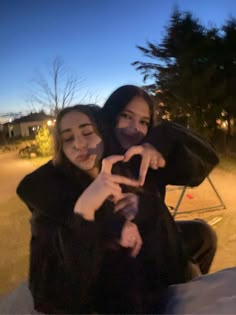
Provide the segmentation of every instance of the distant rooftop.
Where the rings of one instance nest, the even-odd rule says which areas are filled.
[[[12,124],[15,124],[23,122],[41,121],[42,121],[55,119],[53,118],[55,117],[48,115],[44,114],[46,113],[41,112],[39,113],[32,113],[26,116],[24,116],[20,118],[18,118],[12,121]]]

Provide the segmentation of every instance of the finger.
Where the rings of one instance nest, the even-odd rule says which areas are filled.
[[[115,203],[122,198],[122,191],[121,187],[117,184],[112,182],[106,184],[106,187],[104,187],[104,192],[107,196],[107,198],[111,201]]]
[[[160,154],[158,157],[154,158],[150,161],[150,166],[151,168],[157,170],[160,166],[161,168],[165,167],[165,160]]]
[[[128,200],[132,197],[130,196],[133,196],[133,193],[123,193],[121,194],[119,199],[115,201],[116,204],[122,200],[125,199],[123,200]],[[118,185],[117,183],[116,185]]]
[[[125,216],[128,221],[130,221],[134,220],[135,216],[135,214],[130,214],[132,213],[128,214],[129,215]]]
[[[121,212],[126,219],[130,221],[134,219],[137,214],[137,209],[132,206],[134,205],[129,206],[131,207],[126,207],[121,210]]]
[[[110,179],[114,182],[118,184],[125,184],[125,185],[137,187],[140,186],[140,182],[136,180],[128,178],[123,176],[117,175],[112,174],[110,177]]]
[[[149,156],[143,156],[140,167],[139,177],[139,181],[141,186],[144,184],[146,176],[149,166],[150,160]]]
[[[128,203],[130,204],[118,205],[119,206],[115,205],[114,211],[117,212],[121,211],[123,215],[124,213],[124,215],[128,214],[129,211],[133,211],[134,210],[130,210],[134,208],[134,205],[132,203]]]
[[[166,163],[165,159],[161,156],[160,155],[159,163],[159,167],[161,167],[161,168],[165,167]]]
[[[159,161],[155,159],[156,160],[152,159],[150,162],[150,163],[149,167],[155,170],[157,170],[159,167]]]
[[[116,207],[121,209],[122,208],[129,204],[133,203],[134,201],[133,197],[133,193],[122,193],[122,195],[121,195],[119,200],[116,201],[116,205],[115,205]]]
[[[124,160],[122,161],[126,162],[130,160],[134,155],[141,155],[143,152],[143,147],[141,146],[132,146],[131,148],[126,151],[124,155]]]
[[[119,200],[122,193],[121,189],[116,188],[110,191],[109,199],[114,203],[116,203],[117,200]]]
[[[125,216],[129,215],[128,214],[132,212],[133,213],[134,213],[134,209],[133,211],[134,207],[133,204],[126,204],[125,206],[119,207],[118,208],[115,204],[115,208],[114,211],[117,212],[121,211],[121,213]]]
[[[136,196],[134,193],[130,193],[130,192],[128,193],[122,193],[122,195],[119,201],[118,199],[118,202],[121,202],[123,200],[129,202],[134,202],[136,199],[135,200]]]
[[[132,202],[128,201],[130,200],[124,199],[120,199],[122,200],[118,200],[115,205],[115,212],[119,212],[118,211],[123,209],[128,206],[132,205]]]
[[[134,193],[129,192],[127,193],[123,193],[123,198],[121,199],[128,199],[134,195]]]
[[[141,247],[142,247],[142,243],[141,239],[137,239],[137,241],[135,243],[134,247],[132,248],[131,255],[132,257],[136,257],[140,251]]]
[[[101,172],[110,174],[112,169],[113,165],[118,162],[123,160],[124,158],[124,156],[122,155],[114,155],[103,159],[102,161],[102,165]]]
[[[123,193],[122,194],[122,190],[120,187],[120,191],[119,195],[118,193],[112,196],[112,202],[116,205],[118,201],[122,199]],[[115,212],[117,212],[116,210]]]
[[[125,236],[124,234],[122,238],[119,242],[119,243],[122,247],[131,248],[134,246],[134,239],[132,239],[132,237],[130,235],[126,234]]]
[[[154,170],[158,170],[159,167],[158,167],[157,163],[151,163],[150,166],[150,168]]]
[[[122,192],[121,185],[120,187],[119,183],[115,182],[111,176],[110,174],[109,177],[106,178],[102,184],[103,184],[103,188],[108,191],[112,194],[113,192],[113,190],[120,190],[118,191]]]

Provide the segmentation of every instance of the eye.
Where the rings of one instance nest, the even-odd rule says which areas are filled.
[[[128,119],[128,120],[132,119],[132,116],[126,112],[122,112],[120,115],[120,117],[125,118],[123,119]]]
[[[65,138],[64,137],[63,142],[68,142],[66,143],[73,141],[74,139],[74,137],[67,137],[69,138]]]
[[[150,122],[145,120],[141,120],[140,123],[140,124],[145,126],[148,127],[150,126]]]
[[[92,131],[89,132],[85,132],[84,131],[83,136],[89,136],[95,133]]]
[[[94,127],[90,126],[86,126],[86,127],[82,129],[82,135],[86,137],[89,136],[93,135],[95,131],[94,132]]]

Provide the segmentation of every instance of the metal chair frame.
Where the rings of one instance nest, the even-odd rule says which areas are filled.
[[[183,186],[178,200],[176,205],[175,205],[173,213],[173,217],[174,217],[178,214],[191,213],[191,212],[200,211],[212,211],[222,209],[226,209],[226,207],[219,193],[213,183],[209,176],[208,175],[206,179],[207,179],[214,192],[218,199],[220,203],[217,205],[216,205],[209,207],[196,209],[188,211],[178,211],[183,198],[187,188],[189,187],[187,186]]]

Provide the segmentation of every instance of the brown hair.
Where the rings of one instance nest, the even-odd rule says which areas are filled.
[[[63,166],[67,167],[72,164],[67,158],[64,153],[62,149],[62,141],[60,133],[60,124],[63,117],[67,114],[73,111],[77,111],[82,113],[88,116],[90,120],[94,123],[95,127],[98,132],[99,135],[100,133],[99,128],[99,124],[98,120],[97,115],[100,109],[98,105],[88,104],[84,105],[82,104],[78,104],[80,105],[76,105],[69,107],[67,107],[63,109],[59,112],[57,116],[56,121],[54,128],[54,146],[53,161],[54,165],[59,166]]]

